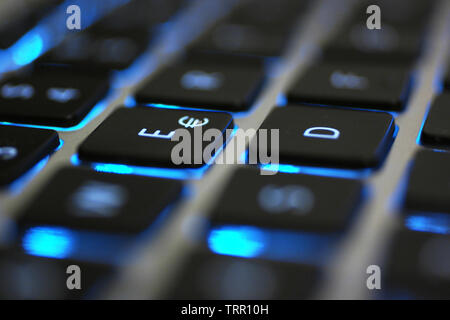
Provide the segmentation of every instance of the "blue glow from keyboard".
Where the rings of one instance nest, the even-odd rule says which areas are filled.
[[[264,233],[258,229],[253,227],[241,226],[236,227],[232,226],[224,226],[211,231],[208,238],[208,247],[214,252],[219,254],[250,258],[258,256],[264,250]]]
[[[420,215],[413,215],[406,217],[405,222],[405,226],[409,229],[414,231],[425,232],[437,233],[442,234],[450,234],[450,217],[446,214],[440,214],[432,213],[434,214]]]
[[[67,229],[58,227],[34,227],[27,230],[23,238],[22,243],[25,252],[31,255],[60,259],[65,258],[70,255],[73,250],[73,242],[74,240],[71,231]]]
[[[18,66],[22,66],[30,63],[38,57],[39,57],[42,52],[44,48],[44,42],[42,32],[43,28],[36,28],[31,32],[27,34],[22,38],[11,48],[12,52],[12,56],[14,61]]]
[[[368,177],[372,173],[372,169],[353,170],[332,168],[313,167],[305,166],[298,166],[286,164],[268,164],[259,166],[264,170],[272,171],[276,171],[284,173],[299,174],[304,174],[331,177],[341,178],[356,179]]]

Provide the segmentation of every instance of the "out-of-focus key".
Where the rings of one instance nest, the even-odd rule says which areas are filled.
[[[450,147],[450,121],[448,121],[450,118],[450,93],[444,93],[437,97],[434,101],[429,112],[427,117],[422,131],[421,140],[424,143],[433,146],[446,148]]]

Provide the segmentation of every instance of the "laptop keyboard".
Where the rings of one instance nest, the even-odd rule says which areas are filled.
[[[446,71],[450,7],[448,1],[272,1],[268,0],[222,1],[167,0],[89,1],[74,1],[87,16],[81,31],[66,29],[66,1],[18,1],[18,14],[0,25],[0,187],[0,298],[24,299],[169,298],[173,299],[450,298],[450,196],[450,128],[447,108],[450,103],[450,70]],[[210,140],[188,146],[192,154],[200,150],[203,157],[188,164],[173,164],[176,129],[184,128],[195,137],[199,128],[219,132],[214,151],[207,148]],[[279,130],[279,147],[248,144],[242,154],[234,155],[241,163],[223,165],[214,161],[234,152],[233,137],[225,132],[252,129],[259,140],[265,130]],[[366,26],[366,6],[376,3],[382,8],[382,30],[369,30]],[[373,290],[365,286],[370,265],[381,267],[381,289]],[[249,164],[250,154],[273,154],[279,152],[279,165]],[[82,269],[82,290],[69,287],[66,268]]]

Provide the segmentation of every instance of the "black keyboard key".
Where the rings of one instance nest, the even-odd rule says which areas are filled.
[[[450,64],[447,69],[446,76],[444,80],[444,86],[446,90],[450,89]]]
[[[13,126],[0,125],[0,186],[8,184],[12,182],[34,166],[37,162],[55,150],[60,144],[57,132],[52,130],[48,130]]]
[[[141,103],[154,103],[211,109],[218,109],[230,111],[241,111],[249,108],[253,102],[262,84],[264,76],[263,64],[257,59],[235,57],[227,59],[222,56],[210,55],[201,55],[196,58],[191,58],[186,61],[163,70],[139,90],[136,95],[136,100]]]
[[[407,211],[413,211],[450,213],[450,199],[449,195],[450,181],[450,154],[446,153],[423,150],[416,155],[409,177],[404,206]]]
[[[234,299],[238,300],[247,299],[263,300],[268,299],[300,299],[311,298],[316,288],[320,275],[318,269],[312,266],[295,264],[257,259],[247,259],[225,256],[221,256],[202,252],[192,255],[178,276],[174,279],[172,287],[167,290],[166,297],[170,299],[223,299],[227,300]]]
[[[200,167],[206,164],[212,156],[204,157],[196,153],[194,132],[195,128],[201,128],[203,133],[209,129],[217,129],[221,132],[233,128],[233,121],[230,114],[219,112],[208,112],[145,107],[139,107],[130,109],[123,108],[116,111],[99,126],[83,143],[79,149],[79,157],[83,160],[98,162],[109,162],[145,166],[170,167]],[[172,150],[179,142],[170,140],[176,129],[188,129],[191,136],[191,157],[185,161],[190,163],[175,164],[171,159]],[[225,142],[225,135],[222,135],[222,141],[213,140],[220,145]],[[204,149],[209,142],[201,144],[202,155]],[[194,160],[199,157],[198,161]]]
[[[450,119],[450,93],[446,93],[448,94],[443,94],[437,97],[433,103],[426,119],[423,129],[421,137],[421,141],[426,144],[439,147],[450,147],[450,122],[447,120]]]
[[[410,78],[408,70],[400,67],[366,66],[351,64],[333,63],[322,63],[311,68],[297,81],[288,93],[288,99],[292,102],[344,106],[349,106],[363,108],[389,110],[401,110],[405,105],[408,94],[410,82]]]
[[[279,163],[335,167],[360,168],[371,168],[380,166],[387,154],[394,139],[395,127],[394,117],[387,113],[353,110],[336,109],[310,106],[289,106],[276,108],[266,119],[259,129],[267,129],[269,133],[273,129],[279,129]],[[270,155],[271,138],[270,133],[268,138],[267,150],[258,150]],[[258,135],[264,133],[258,131]]]
[[[419,298],[429,298],[450,299],[450,235],[435,234],[402,230],[394,237],[388,258],[388,284],[391,289],[395,289],[399,292],[408,292],[412,297]]]
[[[106,77],[89,74],[76,73],[69,69],[49,66],[45,68],[38,68],[29,73],[16,75],[0,82],[0,121],[69,127],[78,124],[82,119],[106,93],[108,88],[108,81]]]
[[[293,175],[280,173],[273,175],[260,175],[259,170],[241,168],[234,175],[213,211],[211,222],[216,225],[248,225],[279,229],[287,229],[318,232],[331,232],[342,231],[347,225],[351,216],[362,198],[362,185],[359,181],[297,174]]]
[[[101,291],[114,270],[110,266],[63,259],[52,259],[34,256],[28,256],[17,250],[11,249],[4,249],[0,251],[0,299],[28,300],[69,299],[95,298]],[[78,266],[80,271],[80,281],[67,279],[77,271],[69,266]],[[76,287],[80,283],[80,290]],[[69,289],[68,284],[73,289]]]
[[[109,232],[136,233],[144,230],[155,221],[163,210],[179,197],[182,186],[179,181],[128,175],[120,175],[98,172],[82,168],[66,168],[58,171],[24,211],[17,221],[23,226],[44,225],[54,225],[80,229]]]

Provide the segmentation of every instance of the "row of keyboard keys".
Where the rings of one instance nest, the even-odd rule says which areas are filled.
[[[275,109],[265,120],[260,128],[268,131],[259,130],[258,135],[269,133],[273,130],[279,130],[279,162],[285,164],[292,164],[348,168],[371,168],[380,166],[387,154],[393,141],[395,132],[395,125],[394,118],[388,113],[303,106],[288,106]],[[269,154],[272,143],[269,135],[267,146],[261,146],[251,145],[253,154],[258,154],[254,148],[259,148],[259,154]],[[268,148],[268,150],[261,150],[261,148]]]
[[[75,72],[67,68],[48,66],[49,67],[36,68],[23,73],[19,73],[0,81],[0,121],[67,127],[76,125],[106,93],[109,85],[107,77],[103,75],[88,75]]]
[[[361,65],[349,63],[333,63],[327,62],[312,67],[294,84],[288,93],[288,101],[295,103],[322,104],[330,105],[374,109],[388,110],[390,111],[403,109],[407,99],[410,82],[410,75],[408,69],[400,67],[394,67]]]
[[[62,226],[74,229],[124,233],[135,233],[145,230],[159,217],[161,212],[176,200],[180,195],[182,187],[181,182],[174,180],[152,178],[130,175],[121,175],[98,172],[82,168],[65,168],[55,174],[35,197],[28,207],[24,209],[18,220],[19,226],[26,227],[43,225]]]
[[[6,185],[12,182],[31,168],[42,159],[54,151],[60,145],[57,132],[52,130],[48,130],[13,126],[0,125],[0,186]]]
[[[421,141],[425,144],[437,147],[442,147],[446,148],[450,147],[450,123],[448,120],[450,117],[450,93],[445,93],[438,96],[434,101],[428,114],[424,124],[421,137]]]
[[[300,231],[323,232],[336,232],[343,231],[347,226],[351,216],[362,199],[362,185],[359,181],[297,174],[293,175],[280,173],[273,175],[260,175],[260,170],[243,168],[236,171],[214,210],[211,219],[213,225],[248,225],[268,228]]]
[[[227,300],[238,299],[253,299],[257,300],[276,299],[302,299],[311,298],[317,286],[319,275],[318,269],[308,265],[301,265],[257,259],[246,259],[234,257],[215,255],[210,253],[198,252],[190,257],[188,262],[184,265],[183,270],[175,280],[173,285],[166,294],[166,298],[173,299],[223,299]]]
[[[253,102],[262,85],[264,77],[264,66],[259,61],[251,58],[228,58],[223,55],[206,55],[192,56],[186,60],[165,69],[146,84],[136,93],[136,100],[140,103],[151,103],[213,109],[220,109],[228,111],[240,111],[248,109]]]

